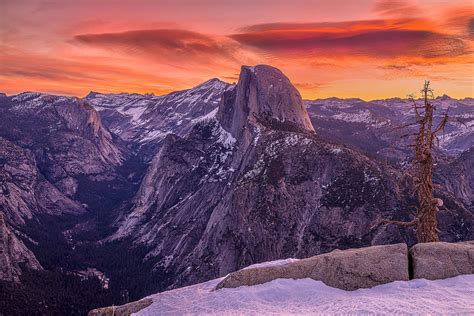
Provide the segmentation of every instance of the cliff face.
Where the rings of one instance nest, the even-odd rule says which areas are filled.
[[[13,281],[18,282],[21,274],[21,265],[23,265],[30,269],[41,270],[42,268],[34,255],[12,231],[6,225],[3,214],[0,213],[0,280]]]
[[[113,142],[111,134],[103,127],[98,113],[90,106],[75,98],[53,96],[35,93],[23,93],[18,96],[0,98],[0,114],[4,120],[0,127],[0,136],[2,144],[0,152],[3,163],[0,173],[6,179],[2,186],[11,197],[4,196],[2,205],[7,205],[6,216],[13,220],[12,212],[24,213],[29,219],[33,213],[75,213],[85,211],[80,203],[70,200],[75,198],[79,185],[86,180],[97,182],[106,179],[117,177],[116,168],[122,164],[123,155],[120,145]],[[24,215],[17,214],[15,221]]]
[[[79,214],[85,212],[84,207],[76,201],[74,201],[68,197],[44,177],[38,169],[37,163],[33,154],[30,150],[22,148],[1,137],[0,138],[0,204],[2,211],[5,216],[7,221],[14,224],[24,224],[26,220],[31,219],[34,215],[43,214],[59,215],[68,213]]]
[[[225,93],[218,111],[217,117],[224,129],[230,132],[234,137],[238,137],[247,124],[259,122],[269,124],[273,121],[294,126],[303,130],[313,131],[314,130],[299,93],[286,76],[279,69],[264,65],[252,66],[254,67],[244,66],[242,67],[238,83],[235,89]]]
[[[434,178],[436,182],[442,185],[447,191],[452,193],[461,201],[470,206],[470,209],[474,211],[474,147],[472,147],[454,158],[449,159],[438,164]]]
[[[115,144],[110,133],[103,127],[98,113],[90,106],[75,98],[61,97],[35,93],[24,93],[12,97],[0,96],[0,116],[2,120],[0,127],[0,209],[2,213],[3,231],[2,250],[5,269],[0,278],[18,280],[21,264],[28,268],[36,268],[40,267],[33,254],[12,232],[13,226],[15,233],[22,234],[22,238],[32,238],[24,232],[31,232],[30,225],[36,225],[39,229],[39,233],[35,234],[36,238],[51,240],[53,227],[43,226],[45,222],[52,224],[54,220],[48,222],[46,218],[62,219],[85,214],[91,209],[86,204],[95,199],[85,199],[84,195],[96,192],[101,183],[119,178],[117,170],[121,165],[124,156],[120,143]],[[39,240],[32,240],[32,244],[36,245]],[[107,196],[107,192],[101,192],[101,196]],[[40,249],[48,248],[41,244]]]
[[[138,244],[150,247],[146,260],[154,260],[156,269],[176,276],[173,285],[189,284],[225,274],[252,263],[287,257],[305,257],[338,248],[356,247],[370,244],[391,243],[404,240],[404,233],[393,227],[371,228],[383,218],[408,218],[410,199],[401,175],[396,171],[372,161],[365,156],[341,146],[328,143],[318,138],[309,122],[308,115],[296,90],[281,72],[269,66],[243,67],[237,86],[224,93],[216,117],[197,124],[186,138],[169,135],[150,165],[130,211],[121,219],[118,230],[112,239],[131,238]],[[455,226],[449,218],[441,223],[443,237],[448,238]],[[472,223],[472,218],[463,208],[460,216]]]

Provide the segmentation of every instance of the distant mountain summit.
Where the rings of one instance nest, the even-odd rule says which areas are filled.
[[[161,96],[123,93],[117,94],[105,94],[94,92],[89,93],[83,100],[94,106],[101,115],[107,127],[113,132],[125,140],[143,143],[162,140],[169,132],[184,136],[198,120],[205,117],[217,108],[222,95],[231,85],[214,78],[190,89],[174,92]]]
[[[104,94],[92,92],[83,99],[90,104],[99,112],[106,127],[123,140],[129,143],[142,159],[149,162],[156,153],[165,137],[169,134],[175,134],[181,136],[186,136],[197,122],[216,116],[217,107],[224,92],[233,86],[218,79],[214,78],[190,89],[170,93],[162,96],[120,93],[121,94]]]

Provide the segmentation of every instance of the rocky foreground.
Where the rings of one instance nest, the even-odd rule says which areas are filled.
[[[214,288],[206,288],[209,293],[214,292],[239,295],[246,291],[261,291],[267,287],[278,286],[280,291],[279,295],[281,300],[287,300],[295,295],[295,286],[301,286],[314,287],[314,283],[308,280],[321,281],[327,286],[326,291],[335,294],[333,298],[333,305],[337,305],[341,296],[351,296],[335,289],[355,291],[359,289],[374,287],[380,289],[383,284],[390,283],[400,287],[402,281],[417,280],[417,282],[407,283],[406,287],[410,288],[413,284],[432,285],[423,280],[435,280],[451,278],[461,275],[471,275],[464,280],[468,286],[464,291],[474,293],[474,242],[452,243],[437,242],[433,243],[417,244],[408,250],[406,244],[387,245],[345,250],[336,250],[329,253],[299,260],[291,259],[278,262],[258,265],[234,272],[222,279],[214,280]],[[108,315],[127,315],[143,310],[143,315],[151,315],[157,311],[152,308],[154,303],[168,303],[162,300],[168,293],[184,291],[199,286],[193,286],[188,288],[180,289],[155,295],[123,306],[103,308],[91,311],[89,316]],[[385,310],[367,305],[365,312],[369,313],[376,312],[388,313],[397,310],[404,313],[409,312],[398,306],[386,306]],[[474,300],[464,311],[448,307],[445,311],[450,313],[474,311]],[[201,302],[193,301],[188,298],[187,302],[188,306],[181,306],[190,309],[205,305]],[[234,313],[241,312],[227,302],[221,302],[227,308],[226,312]],[[328,302],[324,304],[312,306],[312,312],[323,312]],[[289,306],[286,312],[296,312],[301,306],[301,301],[299,305]],[[269,306],[259,312],[271,313],[273,307]],[[420,293],[413,290],[411,301]],[[347,309],[346,312],[356,312],[356,309]],[[238,288],[236,292],[228,292],[232,288]],[[290,280],[297,280],[301,282],[292,284]],[[417,302],[421,304],[423,300],[422,296]],[[419,292],[425,292],[422,285]],[[387,285],[384,289],[394,289]],[[261,299],[268,299],[268,294]],[[217,310],[223,307],[216,305]],[[251,311],[245,309],[246,314]],[[216,296],[220,294],[208,294]],[[216,311],[206,311],[212,313]]]

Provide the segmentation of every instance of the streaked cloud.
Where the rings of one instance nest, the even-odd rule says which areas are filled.
[[[374,11],[383,16],[398,17],[417,16],[422,14],[422,9],[417,5],[415,1],[405,0],[377,0],[374,4]]]
[[[144,54],[158,58],[177,59],[181,60],[185,58],[189,61],[201,62],[210,58],[218,58],[233,59],[232,52],[228,44],[203,34],[186,30],[174,29],[151,29],[147,30],[137,30],[115,33],[87,34],[75,35],[74,40],[80,43],[107,48],[114,50],[119,50],[127,54]]]
[[[34,54],[0,45],[2,53],[2,62],[0,76],[0,85],[4,92],[11,93],[22,91],[45,91],[70,95],[81,96],[92,90],[100,90],[106,92],[145,92],[166,93],[174,90],[176,81],[161,75],[147,72],[140,69],[133,69],[124,65],[120,65],[113,60],[108,60],[104,58],[63,58],[39,54]]]
[[[267,52],[300,55],[337,56],[343,55],[366,56],[377,58],[422,57],[426,58],[459,56],[469,54],[470,50],[464,40],[453,35],[445,34],[431,30],[429,23],[423,24],[424,20],[412,19],[403,19],[401,20],[381,20],[326,23],[290,24],[286,23],[249,26],[244,28],[244,32],[231,35],[232,38],[245,45],[263,50]]]

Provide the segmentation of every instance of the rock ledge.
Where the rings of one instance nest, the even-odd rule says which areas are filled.
[[[304,259],[281,266],[264,267],[240,270],[230,274],[217,285],[216,289],[225,288],[233,288],[245,285],[253,285],[265,283],[280,278],[302,279],[307,278],[323,281],[326,285],[346,290],[354,290],[360,288],[368,288],[377,285],[397,281],[409,280],[408,257],[408,250],[406,244],[394,244],[368,247],[364,248],[344,250],[337,250],[324,254]]]

